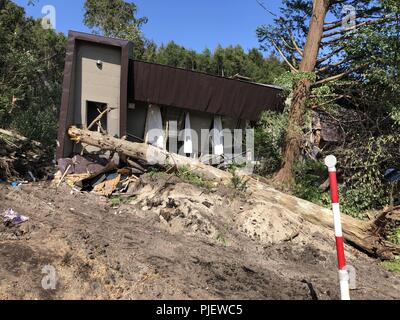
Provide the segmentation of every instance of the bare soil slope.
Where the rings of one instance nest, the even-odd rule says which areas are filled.
[[[49,183],[29,184],[16,189],[0,184],[0,213],[9,208],[30,217],[30,221],[17,227],[0,226],[0,299],[339,299],[333,231],[313,225],[287,212],[296,209],[276,192],[270,191],[268,202],[258,201],[256,197],[236,192],[228,188],[221,188],[213,192],[185,183],[173,176],[145,176],[137,183],[135,197],[117,204],[103,197],[87,193],[72,192],[70,187],[63,185],[57,189]],[[351,292],[353,299],[400,299],[400,276],[382,269],[376,261],[346,245],[347,262],[357,269],[357,289]],[[58,277],[56,290],[44,290],[41,285],[44,265],[54,265]]]

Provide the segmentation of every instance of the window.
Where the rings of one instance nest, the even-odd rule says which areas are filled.
[[[99,132],[106,133],[107,129],[107,114],[103,114],[103,115],[99,121],[98,118],[102,112],[103,113],[107,108],[107,104],[98,102],[87,101],[87,119],[86,126],[88,127],[96,120],[97,120],[95,124],[90,127],[90,130]]]

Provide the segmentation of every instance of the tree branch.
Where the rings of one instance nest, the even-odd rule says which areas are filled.
[[[320,80],[314,83],[314,86],[321,85],[329,82],[338,80],[351,73],[350,71],[347,71],[340,74],[326,78],[327,79]]]
[[[327,78],[317,81],[312,85],[315,86],[316,86],[324,84],[330,82],[338,80],[352,73],[353,72],[368,66],[368,64],[364,64],[360,66],[349,70],[344,72]]]
[[[321,73],[326,71],[330,69],[330,68],[337,67],[345,63],[351,61],[349,60],[353,60],[349,58],[345,58],[335,63],[328,65],[325,66],[321,68],[316,70],[317,73]]]
[[[292,51],[296,50],[295,49],[294,47],[290,46],[286,40],[281,36],[279,38],[281,39],[286,47],[287,48]]]
[[[284,54],[279,48],[274,41],[271,38],[269,39],[275,48],[282,57],[286,63],[287,63],[291,70],[297,73],[298,71],[289,61]]]
[[[257,3],[267,12],[271,15],[275,17],[277,17],[277,15],[275,14],[265,7],[265,6],[260,0],[256,0]]]
[[[330,22],[325,23],[325,26],[323,30],[324,32],[329,31],[338,27],[341,26],[343,21],[341,20],[336,20],[338,21]]]
[[[291,39],[295,49],[299,54],[302,58],[303,56],[303,52],[298,45],[296,41],[292,32],[293,31],[289,31],[290,33]]]
[[[318,58],[318,63],[322,63],[331,58],[335,55],[339,53],[341,51],[345,49],[345,47],[341,46],[343,47],[340,47],[333,51],[331,53],[324,56],[319,59]]]
[[[343,98],[347,97],[349,96],[344,95],[340,95],[332,99],[327,101],[320,104],[314,105],[310,108],[312,109],[316,109],[332,103]]]
[[[393,20],[393,17],[389,16],[385,16],[385,17],[378,19],[365,21],[349,28],[347,28],[333,32],[326,34],[323,35],[323,38],[326,38],[340,34],[346,33],[346,32],[354,30],[360,27],[377,24],[390,21]]]
[[[334,44],[340,41],[341,40],[343,40],[348,38],[351,36],[348,34],[344,34],[339,37],[337,37],[327,41],[321,41],[321,47],[324,47],[325,46]]]

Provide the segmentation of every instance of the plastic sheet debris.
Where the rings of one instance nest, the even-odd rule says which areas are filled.
[[[58,167],[63,174],[68,168],[68,174],[75,174],[79,175],[84,174],[93,174],[100,171],[104,169],[104,168],[107,163],[104,159],[103,163],[101,163],[100,159],[96,159],[96,161],[91,159],[87,159],[79,155],[75,155],[72,159],[68,158],[60,159],[58,161]]]
[[[400,180],[400,171],[394,168],[389,168],[391,169],[387,169],[384,175],[385,179],[391,182],[395,182]]]
[[[11,185],[12,188],[17,188],[23,184],[22,182],[12,182]]]
[[[31,171],[28,171],[28,174],[34,183],[35,182],[38,180],[36,178]]]
[[[8,209],[4,212],[3,217],[3,221],[6,223],[10,223],[14,225],[18,225],[25,222],[29,220],[30,219],[26,216],[19,214],[12,209]]]

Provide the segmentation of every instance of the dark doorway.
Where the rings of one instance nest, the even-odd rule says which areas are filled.
[[[127,116],[127,133],[129,141],[138,142],[144,142],[145,128],[148,109],[148,104],[141,102],[136,102],[134,103],[130,103],[128,107]]]
[[[102,113],[107,109],[107,104],[98,102],[87,101],[87,127],[89,127],[99,116]],[[107,114],[104,114],[99,121],[96,122],[90,129],[90,131],[94,131],[99,132],[106,133],[107,129]]]

